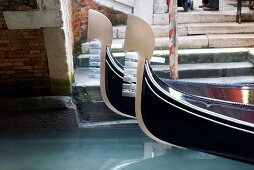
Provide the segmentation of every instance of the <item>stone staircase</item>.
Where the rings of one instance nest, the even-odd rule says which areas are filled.
[[[253,49],[249,48],[215,48],[211,49],[187,49],[179,50],[179,80],[186,81],[198,82],[223,83],[254,83],[253,66],[252,62],[254,57],[253,54]],[[168,65],[160,65],[156,64],[152,65],[153,69],[159,77],[165,78],[169,77],[168,69]]]
[[[231,20],[235,19],[235,15],[230,15],[229,19],[225,20],[226,16],[222,15],[217,17],[217,23],[213,23],[212,20],[206,20],[207,22],[205,23],[201,21],[196,23],[187,23],[188,17],[184,21],[182,18],[178,24],[178,41],[179,49],[200,48],[220,48],[243,47],[254,47],[254,22],[247,22],[239,24]],[[168,49],[168,25],[151,25],[156,37],[156,49]],[[118,52],[117,48],[121,48],[123,44],[124,40],[126,26],[114,26],[114,32],[113,49]],[[178,18],[184,17],[184,15],[180,12]]]
[[[189,12],[180,12],[177,14],[178,28],[179,61],[179,76],[180,80],[193,81],[221,83],[249,83],[254,82],[252,58],[252,47],[254,47],[254,22],[249,22],[254,20],[254,15],[244,11],[242,17],[244,21],[249,21],[241,24],[235,23],[236,15],[234,11],[216,12],[191,11]],[[155,56],[164,56],[166,60],[169,55],[163,50],[168,50],[168,25],[151,25],[156,37],[155,50]],[[114,38],[112,48],[114,52],[120,52],[123,44],[125,32],[125,26],[116,26],[114,29]],[[157,73],[162,77],[168,77],[168,60],[164,66],[160,65],[159,67],[153,66]],[[225,60],[220,60],[221,57],[223,59],[228,58]]]
[[[198,81],[205,80],[206,82],[208,77],[210,81],[214,78],[214,82],[221,82],[220,78],[224,78],[224,82],[228,78],[228,83],[232,82],[232,77],[236,76],[241,77],[246,76],[251,78],[249,79],[235,79],[240,82],[252,82],[252,47],[254,47],[254,21],[254,16],[252,11],[249,11],[247,7],[242,8],[242,24],[236,23],[236,2],[227,0],[220,0],[220,11],[216,12],[204,11],[198,8],[199,1],[194,0],[194,10],[186,12],[177,12],[178,32],[179,62],[179,78],[192,81],[192,77]],[[154,0],[150,1],[134,0],[112,0],[108,1],[98,0],[97,1],[107,6],[125,13],[131,13],[136,15],[147,21],[151,26],[156,36],[154,55],[168,59],[168,47],[169,43],[168,34],[168,14],[165,5],[165,0]],[[112,48],[112,50],[121,61],[123,57],[122,49],[125,33],[126,26],[114,26],[114,38]],[[168,77],[168,61],[167,59],[164,66],[160,66],[155,70],[163,77]],[[219,60],[219,58],[225,58],[227,55],[227,60]],[[189,56],[196,56],[196,60]],[[192,58],[192,60],[187,60],[184,58]],[[211,60],[211,55],[214,56]]]
[[[218,13],[201,13],[195,12],[187,14],[188,13],[178,13],[178,33],[179,37],[178,40],[180,49],[193,48],[221,48],[226,47],[224,48],[239,47],[250,47],[254,46],[254,22],[244,22],[241,24],[235,23],[235,14],[232,10],[232,12]],[[253,20],[254,14],[253,16],[247,13],[246,15],[243,15],[243,18],[250,20]]]
[[[246,21],[241,24],[236,23],[236,11],[220,9],[222,10],[218,12],[200,11],[196,10],[187,12],[181,12],[177,13],[178,31],[179,59],[179,78],[190,81],[207,81],[219,83],[223,80],[223,82],[231,83],[232,82],[254,82],[252,75],[253,66],[252,61],[254,42],[254,21],[254,15],[250,12],[243,11],[242,20]],[[151,26],[155,34],[156,39],[154,56],[166,58],[165,66],[156,68],[156,65],[154,66],[159,75],[163,77],[168,77],[168,46],[169,42],[168,35],[168,25],[160,21],[168,17],[168,13],[161,13],[159,19],[155,20],[155,14],[153,14],[153,23]],[[113,37],[112,51],[117,58],[123,61],[123,57],[122,48],[124,40],[126,26],[119,25],[121,26],[114,26]],[[124,7],[128,7],[129,13],[133,13],[133,9],[137,0],[131,0],[127,1],[119,0],[114,0],[110,1],[106,1],[108,6],[117,7],[123,12]],[[81,55],[78,59],[79,66],[85,66],[86,59]],[[227,60],[218,60],[221,58],[227,58]],[[239,77],[235,79],[231,77]]]
[[[203,82],[224,83],[254,83],[253,70],[253,59],[254,35],[254,22],[249,22],[253,20],[253,15],[245,11],[242,16],[246,22],[239,24],[235,22],[236,17],[234,11],[227,11],[223,12],[217,13],[206,12],[178,13],[178,36],[179,50],[179,62],[179,79],[187,81]]]

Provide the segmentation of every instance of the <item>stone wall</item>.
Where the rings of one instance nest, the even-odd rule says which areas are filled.
[[[10,30],[8,29],[3,15],[3,11],[20,11],[33,10],[37,8],[36,0],[0,0],[0,83],[0,97],[18,97],[46,95],[50,94],[50,87],[49,80],[47,59],[42,29],[26,29]]]
[[[113,10],[112,10],[109,8],[98,4],[92,0],[74,0],[72,1],[73,13],[73,28],[74,38],[75,42],[77,42],[82,38],[86,38],[87,34],[88,16],[88,11],[89,9],[93,9],[98,11],[102,13],[108,17],[111,21],[113,25],[123,24],[126,23],[127,17],[127,15],[123,13]]]

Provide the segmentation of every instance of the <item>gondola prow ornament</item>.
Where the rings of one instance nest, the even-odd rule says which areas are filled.
[[[149,61],[152,57],[155,44],[155,40],[154,33],[150,26],[143,20],[136,16],[129,14],[128,17],[125,36],[124,46],[123,48],[125,52],[134,51],[138,53],[139,60],[137,70],[136,90],[135,101],[135,108],[136,118],[138,121],[139,125],[144,132],[146,134],[153,139],[162,143],[167,144],[169,144],[168,143],[159,139],[150,133],[149,131],[143,123],[140,111],[141,111],[140,106],[141,108],[141,93],[142,89],[143,77],[145,61]]]
[[[110,48],[112,43],[113,35],[113,30],[112,25],[109,19],[101,13],[94,10],[89,9],[88,26],[88,41],[91,41],[96,39],[100,41],[101,42],[100,71],[100,89],[103,100],[108,107],[114,112],[124,116],[128,116],[116,109],[111,103],[108,98],[107,93],[105,87],[105,65],[106,61],[105,56],[106,58],[106,48]]]

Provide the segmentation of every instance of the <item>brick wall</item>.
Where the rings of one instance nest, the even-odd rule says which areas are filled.
[[[8,30],[4,20],[3,11],[9,10],[13,11],[20,10],[32,10],[37,9],[36,0],[0,0],[0,97],[20,97],[31,96],[48,95],[50,91],[50,87],[49,80],[47,59],[45,47],[44,42],[42,29],[20,30]]]
[[[98,11],[102,13],[108,17],[111,21],[113,25],[121,24],[125,23],[127,19],[127,15],[123,13],[117,11],[111,10],[111,9],[104,6],[101,6],[94,2],[94,0],[74,0],[72,1],[73,11],[73,25],[74,41],[76,42],[80,40],[82,38],[86,38],[87,34],[88,16],[88,11],[89,9],[93,9]]]

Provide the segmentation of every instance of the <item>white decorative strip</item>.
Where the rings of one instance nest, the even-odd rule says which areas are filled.
[[[127,52],[125,58],[125,62],[124,75],[123,80],[124,82],[122,86],[122,96],[129,97],[135,97],[136,81],[137,64],[138,62],[138,54],[135,52]]]

